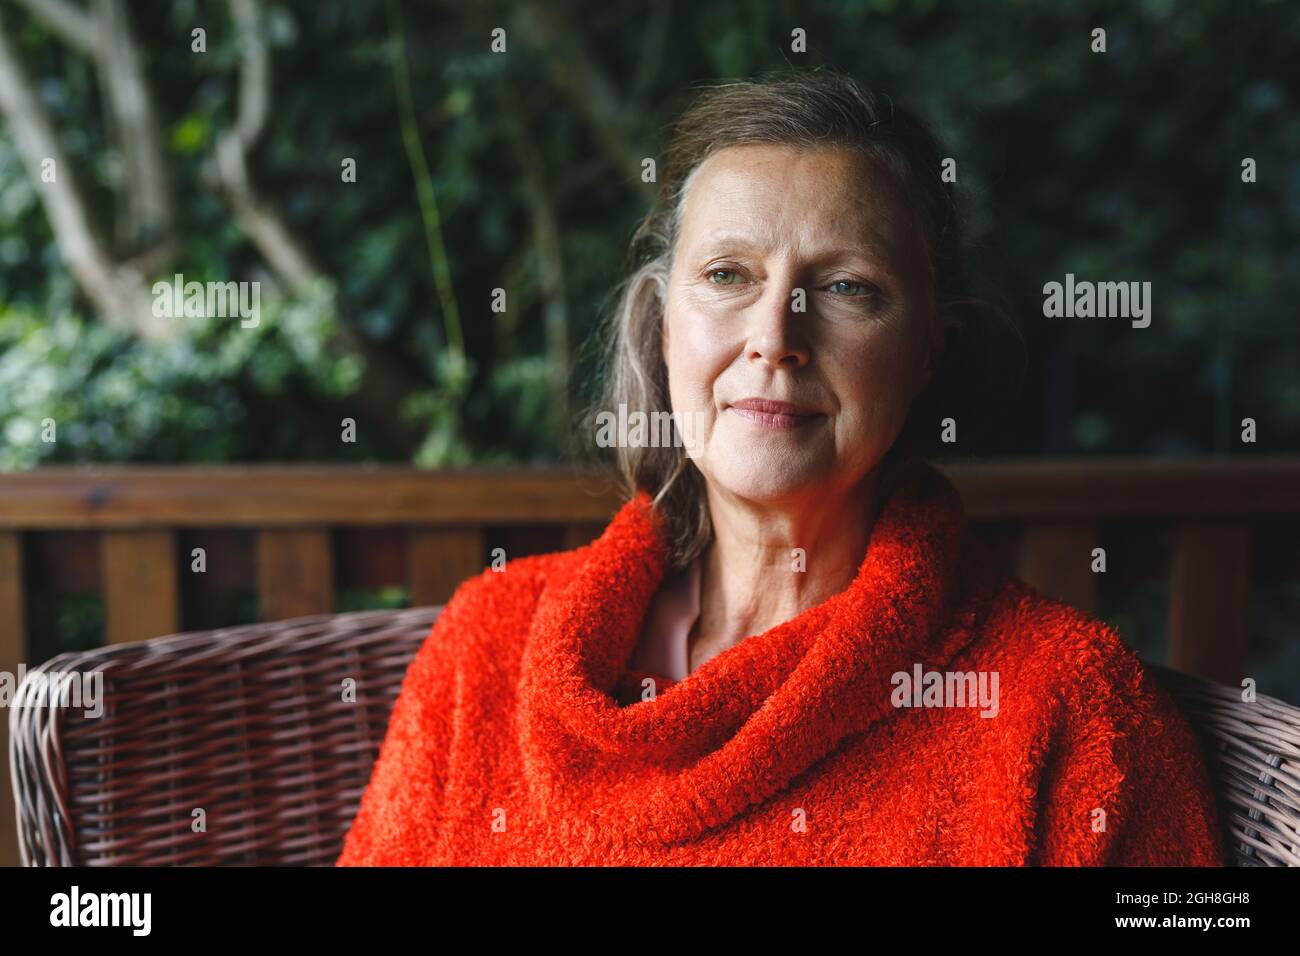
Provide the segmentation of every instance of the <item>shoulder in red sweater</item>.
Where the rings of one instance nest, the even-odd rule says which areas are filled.
[[[624,705],[617,698],[647,607],[665,575],[667,552],[661,526],[644,493],[622,507],[598,540],[581,549],[519,559],[462,583],[411,663],[377,762],[337,865],[1223,865],[1223,844],[1207,772],[1188,725],[1114,629],[1002,573],[968,528],[960,499],[948,479],[931,465],[918,465],[898,485],[878,519],[857,577],[844,592],[720,654],[649,700]]]

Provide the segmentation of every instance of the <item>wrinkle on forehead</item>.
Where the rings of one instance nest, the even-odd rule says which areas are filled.
[[[864,154],[841,148],[801,150],[785,146],[751,145],[729,147],[712,155],[696,170],[685,196],[681,238],[684,249],[701,249],[729,236],[736,243],[744,241],[756,250],[818,256],[837,250],[857,249],[901,275],[918,254],[924,256],[924,236],[918,236],[920,225],[895,178]]]

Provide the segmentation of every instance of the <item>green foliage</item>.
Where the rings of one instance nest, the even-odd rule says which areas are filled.
[[[226,4],[154,1],[130,5],[158,109],[181,222],[179,257],[158,278],[264,281],[262,325],[242,330],[234,320],[178,319],[175,337],[144,344],[96,319],[61,260],[35,184],[0,124],[0,468],[28,468],[43,460],[162,461],[389,459],[432,465],[553,459],[565,445],[560,403],[575,404],[597,370],[582,350],[619,275],[625,243],[648,200],[625,157],[655,156],[691,82],[785,67],[841,69],[932,119],[958,163],[977,291],[1004,311],[1024,335],[1029,373],[991,451],[1131,454],[1230,451],[1241,416],[1261,420],[1260,452],[1300,448],[1300,334],[1288,308],[1300,292],[1300,119],[1292,60],[1300,32],[1294,5],[1110,0],[1085,6],[1008,2],[750,2],[668,7],[576,2],[534,5],[550,30],[522,27],[516,3],[491,2],[463,7],[368,0],[300,0],[264,4],[274,92],[268,126],[250,161],[256,185],[328,277],[317,290],[290,294],[203,170],[237,113],[239,51]],[[20,9],[3,15],[104,235],[121,258],[122,173],[95,68]],[[1157,310],[1149,330],[1090,320],[1044,321],[1041,285],[1070,271],[1081,277],[1152,281]],[[543,282],[537,238],[549,227],[559,235],[560,283]],[[543,329],[551,295],[567,315],[567,350]],[[614,94],[614,115],[590,101],[593,76]],[[490,30],[508,28],[508,55],[489,52]],[[189,31],[205,26],[209,53],[189,53]],[[792,27],[807,31],[809,53],[788,53]],[[1108,53],[1090,53],[1089,30],[1107,28]],[[356,445],[337,440],[343,417],[358,420]],[[1241,157],[1258,160],[1259,182],[1240,182]],[[57,421],[58,445],[40,442],[42,419]],[[394,32],[404,41],[408,74],[396,72]],[[507,290],[509,314],[490,311],[495,288]],[[340,181],[343,159],[356,160],[357,183]]]
[[[390,586],[376,589],[348,588],[340,589],[335,596],[335,613],[342,613],[361,610],[406,608],[410,606],[409,590],[403,586]]]
[[[208,317],[176,318],[184,330],[159,342],[144,342],[127,333],[70,313],[47,315],[7,306],[0,315],[0,469],[29,468],[43,461],[93,460],[208,461],[257,458],[268,436],[273,444],[291,445],[293,437],[283,432],[296,420],[252,422],[239,390],[243,387],[269,399],[304,390],[323,408],[342,404],[357,388],[364,368],[356,354],[332,354],[326,349],[337,324],[332,291],[323,286],[300,298],[265,301],[260,324],[244,329],[239,320]],[[53,420],[57,441],[43,441],[42,421]]]

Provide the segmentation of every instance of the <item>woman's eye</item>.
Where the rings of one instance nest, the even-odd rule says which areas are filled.
[[[717,276],[732,276],[738,279],[739,275],[736,270],[728,269],[717,269],[709,272],[709,277],[712,282],[717,285],[730,285],[735,284],[735,281],[717,281]]]
[[[874,291],[872,287],[864,283],[854,282],[850,280],[840,280],[831,284],[828,288],[850,297],[860,297],[869,295]]]

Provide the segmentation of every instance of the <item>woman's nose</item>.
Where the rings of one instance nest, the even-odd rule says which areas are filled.
[[[807,311],[795,311],[801,304],[806,309],[808,292],[792,283],[772,282],[760,301],[753,305],[747,328],[746,355],[752,360],[766,362],[774,367],[799,368],[809,361]]]

